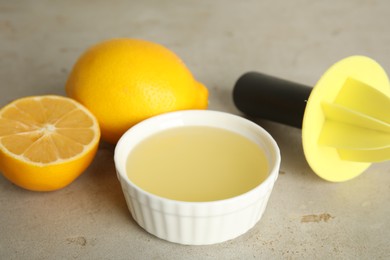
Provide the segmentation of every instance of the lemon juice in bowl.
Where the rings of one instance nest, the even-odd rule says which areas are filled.
[[[255,123],[241,117],[222,112],[207,110],[188,110],[163,114],[145,120],[129,129],[120,139],[116,146],[114,158],[117,173],[129,211],[136,222],[148,232],[158,237],[172,242],[189,245],[202,245],[219,243],[242,235],[254,226],[260,219],[266,207],[279,171],[280,163],[280,153],[277,144],[267,132]]]
[[[212,201],[230,198],[246,192],[257,186],[267,177],[269,169],[268,163],[265,155],[258,145],[239,134],[221,128],[204,126],[188,126],[186,127],[177,127],[160,132],[149,137],[136,146],[127,159],[127,175],[130,180],[146,191],[159,196],[180,201]]]

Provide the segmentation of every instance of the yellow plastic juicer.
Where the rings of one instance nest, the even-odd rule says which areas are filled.
[[[375,61],[365,56],[351,56],[340,61],[329,68],[313,88],[256,72],[250,72],[241,76],[235,84],[233,92],[233,100],[238,109],[250,116],[263,118],[297,127],[302,127],[302,140],[305,157],[312,170],[319,176],[329,181],[340,182],[352,179],[362,173],[374,162],[390,160],[390,87],[387,75],[383,68]]]

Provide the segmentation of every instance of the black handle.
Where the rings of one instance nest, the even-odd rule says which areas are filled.
[[[238,109],[249,116],[262,118],[300,128],[302,127],[302,122],[307,100],[309,98],[312,88],[304,85],[277,78],[256,72],[248,72],[240,77],[236,83],[233,90],[233,101]]]

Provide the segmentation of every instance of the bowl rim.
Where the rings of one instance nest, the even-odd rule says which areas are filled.
[[[179,111],[169,112],[157,115],[144,120],[127,130],[121,137],[117,143],[114,150],[114,162],[118,177],[123,186],[123,181],[136,192],[144,198],[148,198],[161,203],[167,203],[176,205],[201,206],[205,206],[218,205],[222,206],[233,203],[244,202],[248,206],[248,197],[259,197],[253,195],[257,193],[262,194],[266,194],[268,190],[267,187],[272,188],[274,183],[278,177],[281,160],[280,150],[276,142],[270,134],[263,128],[257,124],[249,120],[237,115],[231,113],[212,110],[181,110]],[[138,140],[137,143],[141,142],[145,137],[150,136],[162,130],[180,126],[188,126],[183,122],[179,123],[180,118],[191,116],[206,116],[211,117],[211,116],[223,118],[227,120],[234,120],[240,124],[242,124],[262,135],[267,147],[272,157],[273,163],[270,168],[269,173],[265,180],[253,188],[239,195],[224,199],[208,201],[192,201],[176,200],[160,196],[147,191],[143,189],[131,181],[127,176],[125,167],[126,161],[131,151],[136,145],[131,146],[127,149],[126,156],[120,155],[125,146],[129,147],[128,140],[133,135],[137,134],[147,128],[156,127],[156,129]],[[223,130],[232,130],[226,127],[221,127]],[[174,123],[169,123],[168,120],[175,120]],[[253,200],[249,205],[253,204],[257,200]],[[158,124],[161,127],[157,128]],[[203,126],[210,126],[206,124]]]

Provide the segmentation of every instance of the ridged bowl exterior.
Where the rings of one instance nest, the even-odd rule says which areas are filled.
[[[219,207],[215,204],[190,203],[186,202],[164,201],[148,196],[122,183],[123,192],[129,209],[134,220],[143,228],[150,233],[162,239],[172,242],[190,245],[201,245],[212,244],[226,241],[237,237],[243,234],[253,227],[260,219],[265,209],[274,184],[270,181],[268,187],[264,187],[263,191],[252,195],[257,197],[253,202],[248,205],[242,203],[239,208],[236,202],[228,203]]]

